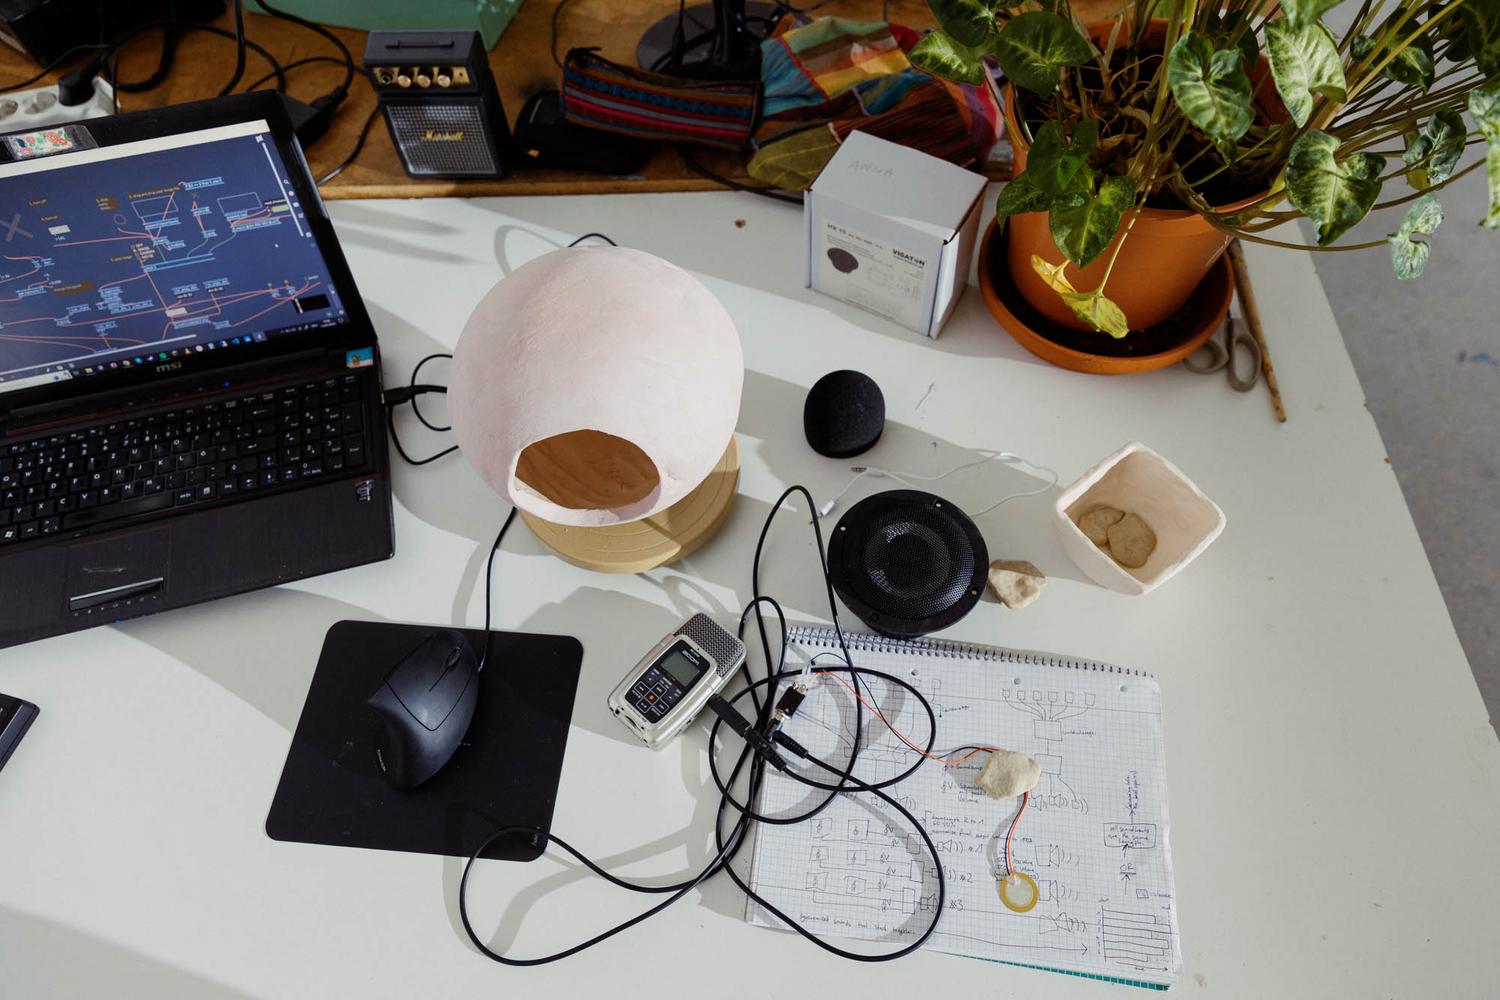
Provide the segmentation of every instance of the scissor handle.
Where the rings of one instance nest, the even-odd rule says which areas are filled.
[[[1253,336],[1239,329],[1232,315],[1228,319],[1226,334],[1228,345],[1225,355],[1226,376],[1231,387],[1238,392],[1250,392],[1258,382],[1262,365],[1262,353],[1259,345]],[[1236,354],[1241,346],[1252,360],[1247,375],[1242,378],[1239,374],[1234,360]]]
[[[1211,337],[1192,354],[1182,360],[1183,367],[1196,374],[1204,375],[1216,373],[1224,369],[1229,363],[1229,354],[1225,347],[1219,343],[1217,339]],[[1202,351],[1207,351],[1210,355],[1210,360],[1206,362],[1198,362],[1194,360]]]

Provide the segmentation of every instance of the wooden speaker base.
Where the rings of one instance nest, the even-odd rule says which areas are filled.
[[[703,483],[677,503],[643,520],[599,527],[579,527],[554,524],[522,511],[521,516],[535,536],[565,561],[588,570],[609,573],[640,573],[668,564],[692,553],[711,537],[727,517],[735,498],[741,458],[733,436],[721,459]]]

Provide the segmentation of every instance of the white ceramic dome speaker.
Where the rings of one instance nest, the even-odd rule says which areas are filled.
[[[471,315],[455,350],[447,399],[455,436],[463,455],[492,489],[515,505],[536,535],[568,561],[595,570],[639,573],[692,552],[720,526],[734,497],[739,465],[734,437],[743,383],[743,354],[736,329],[727,311],[695,277],[658,257],[625,247],[581,247],[558,250],[529,262],[490,289]]]

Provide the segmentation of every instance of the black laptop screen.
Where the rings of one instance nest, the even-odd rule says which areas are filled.
[[[159,369],[186,355],[221,351],[344,322],[347,316],[266,122],[250,122],[0,165],[0,392],[142,366]]]

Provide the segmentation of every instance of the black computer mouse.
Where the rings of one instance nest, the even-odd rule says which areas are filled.
[[[432,634],[396,665],[366,702],[382,723],[374,741],[377,766],[394,788],[411,789],[430,779],[447,764],[465,736],[474,714],[479,684],[479,665],[472,649],[463,635],[450,629]]]

